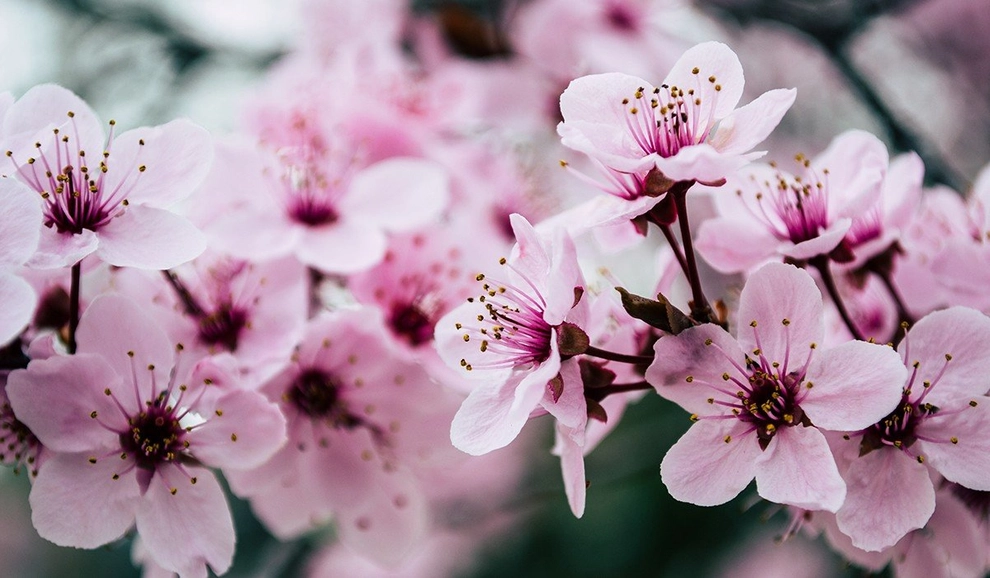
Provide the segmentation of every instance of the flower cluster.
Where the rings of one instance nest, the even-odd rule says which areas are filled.
[[[514,497],[530,422],[552,425],[567,504],[578,519],[595,496],[583,460],[620,422],[627,405],[654,393],[686,410],[682,437],[667,450],[656,479],[674,499],[705,507],[727,503],[755,484],[755,494],[790,514],[788,534],[820,534],[848,560],[871,570],[931,568],[956,577],[988,572],[990,471],[990,167],[967,195],[924,189],[924,162],[912,151],[892,157],[881,139],[860,129],[841,133],[821,154],[762,164],[762,146],[797,99],[796,89],[771,89],[740,107],[745,85],[741,59],[720,41],[688,46],[646,16],[664,2],[589,1],[574,20],[575,33],[550,47],[538,33],[556,0],[523,9],[515,49],[534,58],[488,75],[438,43],[439,23],[400,24],[413,17],[395,3],[316,5],[306,47],[284,58],[248,106],[243,134],[217,138],[187,119],[122,132],[69,90],[49,83],[0,101],[0,295],[0,462],[29,477],[32,521],[39,536],[64,547],[95,548],[127,538],[147,571],[188,576],[226,573],[233,563],[235,536],[228,495],[244,499],[262,525],[280,541],[334,538],[312,566],[314,573],[368,574],[386,567],[442,576],[463,571],[473,551],[507,524],[498,511]],[[629,60],[627,68],[659,81],[604,70],[645,44],[670,55]],[[314,28],[330,19],[343,31],[372,26],[361,35],[324,35]],[[587,38],[607,39],[615,54],[593,50]],[[582,188],[583,201],[543,193]]]

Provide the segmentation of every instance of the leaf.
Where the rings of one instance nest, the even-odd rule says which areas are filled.
[[[623,306],[629,315],[665,332],[675,336],[685,329],[695,325],[689,317],[671,304],[663,295],[658,295],[658,300],[654,300],[630,293],[623,288],[616,286],[616,290],[620,293]]]

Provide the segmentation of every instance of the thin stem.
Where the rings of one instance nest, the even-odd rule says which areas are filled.
[[[895,304],[898,314],[900,322],[905,322],[912,326],[915,321],[914,317],[909,313],[899,291],[894,284],[889,272],[876,271],[876,274],[886,288]]]
[[[809,264],[819,272],[826,289],[832,301],[850,332],[856,340],[864,340],[863,336],[852,319],[836,286],[831,272],[828,258],[824,256],[819,256],[810,260]]]
[[[187,314],[194,317],[202,317],[205,313],[203,309],[198,303],[184,284],[175,273],[169,270],[163,270],[162,273],[165,278],[172,287],[183,304]]]
[[[688,275],[688,265],[680,245],[676,238],[675,238],[669,225],[657,223],[666,240],[672,249],[682,270],[687,277]]]
[[[590,388],[585,388],[585,396],[595,401],[600,402],[611,395],[637,391],[645,391],[655,389],[646,380],[636,382],[619,384],[614,384],[606,387]]]
[[[584,353],[587,355],[613,361],[638,365],[649,364],[653,362],[653,356],[635,355],[624,354],[605,350],[590,345]]]
[[[70,297],[69,306],[69,324],[66,345],[68,353],[74,354],[77,348],[76,337],[76,333],[79,321],[81,273],[81,260],[72,266],[71,271]]]
[[[692,292],[692,302],[691,307],[692,317],[698,322],[714,322],[712,310],[704,295],[697,266],[697,260],[693,247],[693,243],[687,211],[686,198],[687,192],[695,181],[680,181],[667,193],[673,195],[677,212],[687,269],[687,276]]]

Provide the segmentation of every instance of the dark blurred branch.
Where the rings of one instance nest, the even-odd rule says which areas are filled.
[[[926,181],[948,185],[958,191],[964,191],[968,188],[967,181],[945,160],[937,149],[907,123],[903,122],[880,95],[874,86],[853,63],[847,53],[852,42],[876,17],[904,11],[926,0],[763,0],[737,1],[715,0],[711,2],[721,13],[742,25],[761,20],[779,23],[798,29],[818,42],[830,58],[856,95],[872,112],[890,135],[892,148],[899,152],[916,151],[926,166]]]

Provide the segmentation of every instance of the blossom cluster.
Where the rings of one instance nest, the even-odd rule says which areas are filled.
[[[800,95],[785,86],[743,101],[744,67],[729,45],[714,41],[695,44],[660,34],[650,17],[618,2],[592,2],[568,41],[548,46],[541,30],[558,1],[530,5],[512,40],[533,62],[483,70],[437,43],[441,30],[387,1],[335,12],[341,35],[307,35],[309,45],[280,62],[246,108],[242,135],[216,136],[187,119],[122,131],[67,89],[50,83],[0,97],[0,297],[0,426],[3,438],[0,461],[31,479],[32,523],[40,536],[63,547],[94,548],[133,536],[133,558],[150,572],[195,576],[226,573],[234,560],[235,532],[226,492],[245,500],[269,533],[286,542],[332,524],[336,542],[311,565],[316,575],[414,567],[423,576],[458,572],[481,542],[506,526],[496,513],[519,482],[519,439],[531,421],[552,423],[567,503],[579,519],[593,495],[583,460],[619,423],[627,405],[654,393],[685,410],[686,433],[665,453],[658,479],[674,499],[704,507],[727,503],[755,483],[755,494],[789,512],[787,535],[818,534],[853,564],[910,577],[925,568],[945,576],[983,576],[990,568],[990,292],[990,167],[967,192],[924,188],[924,162],[912,151],[892,157],[880,138],[859,129],[840,133],[822,153],[769,163],[761,147]],[[613,48],[645,43],[667,57],[626,64],[651,78],[616,72],[596,47],[607,40]],[[612,262],[637,262],[650,295],[637,295]],[[552,202],[543,191],[581,189],[584,201]],[[456,508],[466,502],[488,514],[458,523]],[[498,93],[512,74],[531,99]],[[509,145],[527,133],[531,151]],[[376,30],[348,37],[356,22]]]

